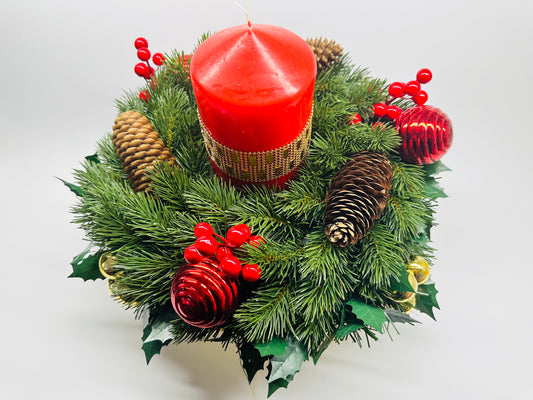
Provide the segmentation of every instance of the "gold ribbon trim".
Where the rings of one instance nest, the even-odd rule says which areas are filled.
[[[232,177],[243,181],[252,182],[267,182],[284,176],[299,167],[302,162],[307,155],[310,142],[312,126],[312,116],[312,112],[305,127],[302,131],[293,141],[282,147],[273,150],[262,152],[247,152],[232,149],[216,141],[208,129],[199,115],[199,118],[205,145],[211,160],[224,172]]]

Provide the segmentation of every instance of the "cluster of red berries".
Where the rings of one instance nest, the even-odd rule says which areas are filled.
[[[150,64],[150,58],[152,58],[153,63],[157,66],[163,65],[165,59],[162,53],[154,53],[153,56],[148,48],[148,42],[144,37],[139,37],[135,40],[134,45],[137,50],[137,55],[138,59],[142,61],[136,64],[134,68],[135,73],[139,76],[149,81],[153,76],[155,72],[154,68]],[[148,91],[144,90],[139,93],[139,98],[144,101],[148,101],[149,97]]]
[[[416,80],[413,80],[406,83],[400,82],[394,82],[389,85],[388,91],[389,97],[385,103],[378,103],[373,106],[374,115],[379,118],[383,117],[387,117],[393,120],[399,117],[403,111],[400,107],[390,104],[393,100],[407,96],[411,98],[415,104],[422,105],[426,103],[428,99],[427,91],[421,90],[421,85],[429,82],[432,78],[432,73],[428,68],[424,68],[419,70],[416,76]]]
[[[234,251],[245,243],[248,243],[255,247],[259,246],[264,241],[262,237],[257,235],[251,235],[251,229],[245,224],[239,224],[229,229],[225,238],[215,233],[211,225],[206,222],[201,222],[194,227],[194,234],[196,238],[195,244],[191,245],[185,249],[184,256],[186,262],[192,264],[196,264],[207,258],[217,258],[220,268],[225,274],[231,277],[237,277],[242,274],[243,279],[249,282],[255,282],[261,277],[261,271],[257,264],[250,264],[246,263],[242,265],[241,261],[235,256]],[[223,243],[218,242],[215,237],[219,238]]]

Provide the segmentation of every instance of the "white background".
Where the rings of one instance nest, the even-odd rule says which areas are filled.
[[[427,87],[430,103],[444,110],[454,122],[454,145],[442,161],[453,169],[441,181],[450,197],[440,201],[434,238],[438,260],[433,272],[442,310],[437,312],[437,322],[422,316],[423,325],[401,327],[401,336],[384,337],[369,349],[347,343],[332,346],[315,367],[308,361],[287,390],[279,389],[273,399],[533,399],[531,383],[533,347],[531,245],[531,149],[533,145],[531,126],[533,67],[533,1],[406,0],[402,1],[242,1],[254,22],[281,25],[304,37],[322,35],[340,42],[356,64],[368,67],[373,75],[400,81],[412,80],[420,67],[431,67],[435,77]],[[83,233],[70,223],[69,209],[75,198],[54,176],[70,179],[72,171],[83,157],[94,152],[96,141],[111,128],[116,113],[113,102],[123,91],[143,84],[132,72],[136,60],[133,42],[138,35],[147,37],[152,51],[192,50],[201,34],[246,22],[242,12],[229,1],[59,1],[1,0],[0,5],[0,194],[0,305],[0,399],[264,399],[267,393],[263,372],[248,386],[233,347],[225,353],[215,344],[169,346],[146,367],[141,345],[142,323],[110,299],[103,281],[84,283],[79,279],[68,279],[71,258],[85,248]]]

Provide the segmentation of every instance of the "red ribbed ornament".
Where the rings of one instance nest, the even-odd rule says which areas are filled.
[[[401,157],[404,161],[420,165],[425,164],[430,164],[438,160],[447,152],[451,145],[453,136],[451,120],[440,109],[426,105],[421,105],[406,110],[397,118],[396,127],[403,141],[399,149]]]
[[[211,328],[225,323],[231,318],[239,302],[239,283],[238,279],[226,276],[220,269],[217,262],[211,259],[206,259],[196,264],[186,264],[177,272],[172,282],[171,297],[172,304],[177,314],[190,325],[202,328]]]

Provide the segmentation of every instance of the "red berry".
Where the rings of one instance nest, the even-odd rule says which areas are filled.
[[[425,68],[424,68],[420,70],[419,70],[417,74],[416,79],[417,81],[423,84],[428,83],[432,78],[432,73],[429,69]]]
[[[218,246],[218,242],[211,236],[203,236],[205,237],[201,237],[196,240],[195,245],[199,253],[206,257],[210,257],[214,255],[215,255]]]
[[[149,49],[145,47],[141,47],[137,52],[137,56],[140,60],[144,61],[148,61],[150,59],[151,55],[151,53]]]
[[[148,47],[148,43],[146,39],[142,37],[139,37],[135,40],[134,44],[136,49],[139,49],[145,47],[145,48]]]
[[[261,274],[261,270],[259,269],[257,264],[245,264],[242,268],[242,273],[243,279],[249,282],[254,282],[258,280],[260,278]]]
[[[261,236],[257,235],[254,235],[250,237],[248,241],[250,245],[257,248],[258,247],[262,244],[260,243],[265,243],[265,241]]]
[[[409,95],[410,96],[415,96],[420,91],[421,87],[421,86],[420,82],[416,81],[410,81],[406,84],[405,89],[405,94]]]
[[[231,257],[227,257],[220,262],[220,267],[223,272],[227,275],[233,277],[238,277],[241,272],[242,269],[241,264],[238,258],[234,256],[229,256]]]
[[[394,120],[395,119],[401,114],[403,110],[402,109],[398,107],[393,105],[394,106],[389,106],[387,112],[387,117]]]
[[[404,89],[405,87],[404,83],[398,82],[394,82],[389,86],[388,91],[389,95],[390,95],[395,98],[403,97],[404,93]]]
[[[190,245],[185,249],[184,256],[186,262],[190,264],[196,264],[202,261],[205,257],[199,253],[195,245]]]
[[[154,56],[153,54],[152,59],[155,65],[162,66],[165,60],[165,59],[162,53],[154,53]]]
[[[139,99],[147,103],[150,98],[149,92],[145,90],[144,90],[139,93]]]
[[[155,72],[154,68],[150,67],[149,68],[149,74],[147,79],[148,79],[155,74]]]
[[[234,256],[234,255],[231,249],[225,246],[219,246],[217,250],[216,251],[215,257],[216,257],[218,261],[221,261],[228,257]]]
[[[387,111],[388,108],[386,104],[382,103],[378,103],[373,105],[374,115],[377,117],[382,117],[386,115]]]
[[[250,238],[251,234],[251,230],[247,225],[243,224],[238,224],[228,230],[227,235],[227,239],[230,246],[235,247],[241,246],[243,244]]]
[[[421,90],[417,95],[413,97],[413,100],[417,105],[421,105],[425,104],[428,99],[428,95],[425,91]]]
[[[362,122],[362,118],[357,112],[350,117],[350,125],[354,125],[358,124]]]
[[[141,77],[146,77],[148,74],[149,76],[149,68],[147,64],[143,63],[139,63],[135,65],[134,70],[137,75]]]
[[[213,229],[209,223],[205,222],[200,222],[195,226],[194,231],[194,235],[197,239],[198,238],[205,236],[212,236],[214,232]]]

